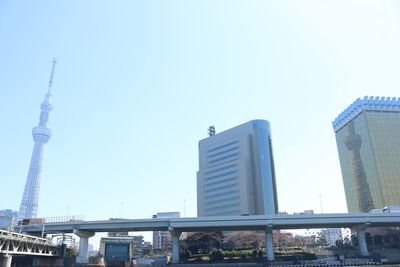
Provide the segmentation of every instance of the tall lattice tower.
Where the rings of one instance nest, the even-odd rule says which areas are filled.
[[[19,220],[33,218],[37,217],[39,195],[42,164],[44,146],[49,140],[51,136],[51,130],[47,127],[50,111],[54,108],[51,104],[51,91],[54,72],[57,61],[53,59],[51,75],[50,77],[48,91],[45,95],[44,102],[40,105],[41,112],[38,126],[32,129],[32,134],[34,142],[34,146],[33,150],[28,174],[22,199],[18,217]]]

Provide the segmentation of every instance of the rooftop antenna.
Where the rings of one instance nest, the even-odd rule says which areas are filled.
[[[49,81],[48,93],[49,95],[52,87],[53,82],[53,78],[55,70],[56,65],[57,63],[57,59],[55,58],[53,58],[52,65],[51,73]]]
[[[208,133],[210,137],[214,135],[215,135],[216,130],[215,132],[215,125],[214,127],[213,125],[208,128]]]

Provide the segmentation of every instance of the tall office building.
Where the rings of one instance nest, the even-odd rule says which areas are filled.
[[[273,214],[277,213],[278,207],[270,128],[269,122],[265,120],[253,120],[215,135],[215,129],[211,128],[209,137],[199,141],[199,170],[197,174],[197,202],[198,216],[255,215]]]
[[[34,146],[27,178],[18,217],[19,220],[23,219],[36,218],[37,214],[39,197],[41,173],[44,146],[49,140],[51,136],[51,130],[47,127],[50,112],[53,108],[51,104],[51,89],[56,61],[53,59],[53,65],[49,83],[48,91],[45,95],[44,102],[40,105],[41,110],[39,122],[39,126],[32,128],[32,134],[34,142]]]
[[[348,209],[349,212],[366,212],[376,208],[382,208],[385,206],[400,205],[400,98],[378,97],[365,97],[355,101],[338,116],[333,122],[344,185]]]
[[[169,232],[167,231],[153,231],[153,248],[156,249],[166,250],[168,241],[168,236]],[[181,213],[177,212],[160,212],[155,215],[153,215],[153,218],[163,219],[170,218],[179,218]]]

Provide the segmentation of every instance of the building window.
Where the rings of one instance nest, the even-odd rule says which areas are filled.
[[[219,213],[208,215],[209,216],[218,216],[233,215],[239,215],[239,212],[236,210],[232,211],[231,211]]]
[[[224,209],[228,209],[238,206],[235,204],[229,204],[221,206],[211,208],[207,208],[207,210],[208,212],[213,211],[215,211]]]
[[[232,168],[236,166],[235,164],[231,164],[233,165],[228,165],[228,166],[216,169],[211,171],[205,172],[205,175],[216,173],[220,171],[226,170]]]
[[[206,193],[213,192],[226,189],[236,187],[236,184],[229,184],[231,185],[227,185],[214,188],[205,190]]]
[[[206,205],[211,205],[215,204],[224,203],[232,201],[236,201],[237,199],[236,197],[232,197],[230,198],[224,199],[211,201],[207,202],[206,201]]]
[[[219,146],[211,149],[207,150],[207,152],[211,152],[216,151],[220,149],[225,148],[234,144],[235,144],[239,143],[237,141],[233,141],[233,142],[228,143],[224,145]]]
[[[207,182],[207,180],[211,180],[222,177],[230,175],[235,174],[235,171],[231,171],[221,174],[213,176],[211,176],[205,179]]]
[[[234,158],[238,156],[239,154],[237,153],[236,153],[226,156],[213,160],[209,161],[208,164],[216,163],[230,158]]]
[[[218,198],[218,197],[230,195],[237,194],[237,191],[235,190],[231,190],[233,191],[230,191],[222,193],[215,194],[213,195],[209,195],[204,198],[207,199]]]
[[[225,154],[229,152],[230,152],[234,151],[238,149],[238,147],[234,147],[229,149],[210,155],[207,156],[207,158],[213,158],[220,155]]]
[[[232,177],[227,179],[226,179],[210,183],[205,185],[205,187],[209,187],[215,185],[228,182],[235,181],[236,179],[236,177]]]

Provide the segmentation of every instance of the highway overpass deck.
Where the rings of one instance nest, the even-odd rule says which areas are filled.
[[[214,231],[264,230],[268,228],[275,230],[296,229],[331,228],[351,228],[355,226],[364,225],[370,227],[400,227],[400,213],[342,213],[340,214],[312,214],[290,215],[277,215],[237,216],[206,217],[186,218],[154,219],[121,219],[90,221],[81,221],[50,223],[44,223],[44,228],[46,233],[57,232],[72,233],[75,229],[94,232],[135,231],[143,231],[176,230],[183,232]],[[26,225],[22,226],[22,231],[29,233],[40,233],[43,229],[43,224],[38,225]]]
[[[179,260],[179,238],[182,232],[219,231],[259,230],[265,232],[265,243],[268,261],[274,261],[272,230],[285,229],[341,228],[353,228],[357,233],[360,255],[365,256],[369,256],[365,234],[365,229],[369,227],[390,227],[395,226],[400,227],[400,213],[350,213],[346,214],[311,214],[289,215],[230,216],[218,217],[177,218],[163,219],[118,219],[94,221],[74,221],[54,223],[55,222],[33,225],[23,225],[21,230],[28,233],[37,234],[43,232],[48,234],[53,233],[76,233],[80,238],[79,252],[77,262],[84,263],[88,263],[88,239],[93,236],[96,232],[116,232],[149,231],[167,230],[171,231],[173,262],[178,264]]]

